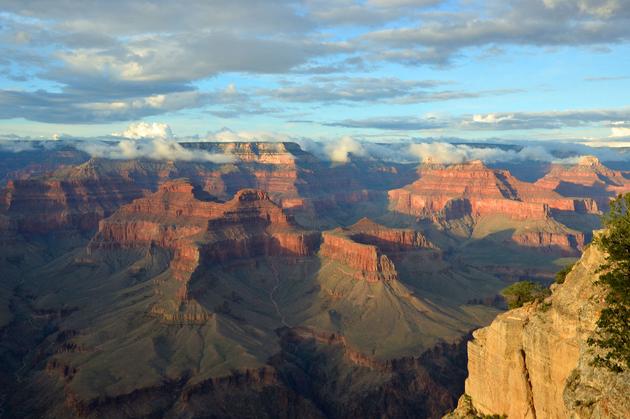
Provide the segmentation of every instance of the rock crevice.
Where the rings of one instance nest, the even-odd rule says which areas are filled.
[[[630,373],[616,374],[590,364],[594,353],[586,341],[594,332],[598,315],[604,305],[604,290],[594,282],[598,279],[598,269],[604,260],[604,255],[594,246],[590,246],[567,276],[564,284],[553,286],[553,294],[542,302],[535,302],[499,315],[490,326],[473,332],[474,339],[468,343],[468,377],[465,384],[466,395],[470,397],[474,410],[482,414],[506,414],[510,418],[630,418],[630,403],[626,397],[630,392]]]

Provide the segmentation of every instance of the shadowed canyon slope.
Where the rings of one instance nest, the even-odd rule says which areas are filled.
[[[279,417],[337,417],[439,417],[453,407],[463,390],[466,362],[465,347],[470,331],[489,324],[501,310],[498,291],[523,277],[547,282],[560,267],[575,258],[587,244],[607,197],[630,188],[625,176],[588,159],[575,166],[551,166],[549,174],[533,184],[519,180],[505,170],[488,168],[479,162],[450,165],[403,164],[353,156],[344,165],[323,161],[292,143],[188,143],[187,149],[231,155],[233,161],[222,163],[91,158],[75,151],[58,161],[35,167],[26,155],[6,169],[0,209],[0,331],[1,407],[5,415],[32,417],[202,417],[210,412],[217,417]]]

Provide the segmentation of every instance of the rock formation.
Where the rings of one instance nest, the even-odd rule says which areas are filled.
[[[469,375],[465,385],[465,395],[455,416],[465,416],[465,405],[481,414],[505,414],[510,418],[622,418],[630,416],[630,403],[627,397],[630,392],[630,377],[628,372],[617,374],[590,365],[593,355],[585,340],[593,333],[603,302],[604,290],[595,284],[598,268],[603,261],[603,254],[591,245],[568,275],[564,284],[554,286],[552,296],[539,303],[531,303],[498,316],[490,326],[476,331],[468,345],[468,365]]]
[[[263,190],[283,207],[295,211],[307,209],[311,218],[338,210],[340,206],[348,207],[382,200],[386,189],[404,184],[412,172],[410,168],[399,164],[369,163],[333,167],[304,151],[296,143],[238,142],[234,143],[183,143],[183,147],[235,157],[234,161],[221,164],[179,161],[131,160],[112,160],[101,158],[93,158],[74,166],[52,165],[50,174],[31,167],[15,173],[0,194],[0,211],[15,220],[24,234],[44,234],[71,230],[90,233],[96,229],[100,220],[110,215],[121,206],[148,192],[155,191],[162,182],[179,178],[188,178],[204,192],[216,198],[228,200],[240,189],[254,189]],[[73,155],[62,162],[82,157]]]
[[[391,229],[373,222],[365,217],[355,224],[347,228],[340,228],[322,233],[322,244],[320,250],[320,255],[340,262],[355,270],[354,278],[365,280],[369,282],[393,280],[397,279],[397,272],[393,261],[386,253],[425,248],[435,248],[420,232],[407,229]]]
[[[158,175],[152,173],[138,161],[113,162],[99,159],[93,159],[79,165],[60,169],[47,176],[9,181],[2,193],[0,204],[6,214],[16,221],[19,232],[27,235],[66,231],[92,232],[97,228],[99,220],[108,216],[121,206],[142,195],[156,186]]]
[[[137,185],[130,183],[115,183],[109,180],[105,189],[98,182],[76,181],[42,180],[16,180],[8,182],[3,198],[6,213],[16,220],[19,232],[29,234],[45,234],[50,232],[68,230],[89,231],[94,229],[97,225],[99,220],[113,212],[118,206],[142,195],[142,189]]]
[[[583,220],[594,223],[597,204],[582,193],[564,197],[560,192],[517,180],[506,171],[488,169],[478,162],[451,166],[425,165],[417,174],[415,165],[356,158],[343,165],[317,159],[294,143],[188,143],[183,147],[234,156],[234,160],[221,163],[140,159],[114,160],[72,154],[43,164],[0,162],[0,175],[12,178],[0,196],[0,413],[13,417],[150,417],[159,416],[278,417],[437,417],[451,407],[463,390],[466,360],[461,339],[471,330],[490,323],[499,310],[491,305],[498,290],[514,278],[548,278],[559,255],[573,255],[590,237],[580,233]],[[611,398],[585,357],[580,357],[563,395],[577,410],[602,409]],[[556,341],[574,336],[561,328],[574,314],[553,301],[543,337],[520,338],[528,369],[545,361],[529,353],[543,338]],[[485,362],[478,355],[478,369],[491,370],[501,359]],[[509,336],[523,335],[538,322],[530,320]],[[403,228],[391,228],[360,217],[368,217]],[[561,367],[549,366],[555,377],[566,373]],[[596,388],[596,403],[586,397]],[[526,246],[550,251],[534,253]]]
[[[232,200],[222,203],[201,200],[196,197],[193,185],[185,180],[174,180],[163,183],[157,192],[122,207],[110,217],[100,222],[98,232],[87,247],[90,253],[100,250],[146,248],[157,246],[173,253],[170,265],[173,277],[183,283],[177,294],[183,299],[189,299],[187,283],[199,265],[208,265],[261,256],[304,256],[314,254],[319,244],[319,233],[303,231],[271,200],[266,192],[248,189],[239,191]]]
[[[568,255],[572,255],[584,248],[587,242],[585,234],[578,232],[569,233],[565,232],[543,231],[524,231],[515,233],[511,237],[511,241],[521,246],[552,250],[556,249],[566,253]]]
[[[386,255],[381,253],[376,246],[359,243],[354,241],[349,237],[343,234],[342,228],[322,233],[322,243],[320,251],[321,255],[338,261],[346,264],[357,271],[355,274],[355,279],[361,279],[371,282],[393,280],[397,279],[397,273],[394,264]]]
[[[621,193],[630,192],[630,179],[626,178],[620,171],[612,170],[602,164],[595,156],[584,156],[574,165],[566,165],[558,164],[552,165],[551,170],[542,178],[535,183],[536,187],[556,192],[564,197],[590,197],[599,208],[606,209],[610,199]]]
[[[468,215],[474,218],[490,215],[502,215],[517,220],[542,220],[548,218],[552,209],[581,212],[592,212],[597,210],[591,199],[566,198],[549,189],[539,188],[532,184],[517,180],[508,171],[488,168],[479,160],[465,163],[447,166],[438,164],[423,164],[418,171],[419,179],[405,187],[389,191],[390,206],[392,210],[406,214],[430,218],[439,215],[447,219],[459,218]]]
[[[233,156],[240,162],[265,164],[276,165],[292,165],[297,161],[313,162],[317,160],[310,154],[302,150],[300,146],[296,143],[290,142],[193,142],[189,143],[180,143],[184,148],[208,151],[208,152]]]
[[[358,242],[378,246],[379,249],[392,252],[423,248],[436,248],[423,234],[417,231],[409,229],[405,229],[389,228],[374,222],[368,218],[364,217],[346,230],[350,232],[352,239]]]
[[[7,181],[14,179],[24,179],[47,175],[63,167],[69,167],[79,165],[90,159],[88,155],[68,145],[62,145],[55,147],[51,147],[51,141],[31,141],[21,142],[16,140],[12,142],[18,147],[22,145],[24,149],[21,151],[12,151],[4,150],[0,144],[0,185],[5,185]]]

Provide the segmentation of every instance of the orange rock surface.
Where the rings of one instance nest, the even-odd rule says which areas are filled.
[[[515,178],[506,170],[490,169],[478,160],[465,163],[447,166],[435,164],[424,164],[418,171],[419,179],[402,188],[389,191],[390,207],[395,211],[416,216],[431,217],[441,214],[447,218],[459,218],[466,215],[477,217],[492,215],[504,215],[516,220],[546,219],[552,210],[557,210],[581,212],[597,212],[597,206],[592,199],[576,197],[567,198],[548,188],[542,188],[537,185],[521,181]]]
[[[339,228],[322,233],[322,243],[320,249],[320,255],[340,262],[355,270],[355,278],[373,282],[383,280],[395,280],[398,276],[394,263],[386,253],[434,247],[421,233],[408,229],[393,229],[375,223],[367,218],[363,218],[355,224],[347,228]]]
[[[375,282],[381,280],[393,280],[397,279],[397,273],[394,264],[386,255],[381,253],[376,246],[359,243],[354,241],[349,237],[343,234],[342,229],[337,229],[330,232],[324,232],[322,235],[322,244],[320,250],[320,255],[336,260],[345,264],[356,271],[355,275],[356,279],[361,279],[370,282]]]
[[[281,255],[304,256],[314,253],[319,243],[319,234],[302,230],[271,200],[266,192],[250,189],[239,191],[232,200],[224,203],[199,200],[195,195],[193,186],[186,181],[178,180],[164,183],[157,192],[124,206],[112,216],[100,222],[98,232],[90,244],[89,250],[120,248],[139,248],[155,245],[173,251],[171,267],[179,280],[186,281],[200,263],[220,263],[240,258]]]
[[[581,158],[576,165],[563,165],[557,164],[552,166],[550,171],[534,184],[537,188],[554,191],[563,196],[572,197],[589,196],[600,208],[607,209],[609,200],[619,194],[630,191],[630,179],[626,178],[620,171],[612,170],[603,165],[596,157],[586,156]]]

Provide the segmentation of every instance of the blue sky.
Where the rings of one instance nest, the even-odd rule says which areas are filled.
[[[595,141],[627,141],[630,136],[630,2],[626,0],[495,0],[484,1],[394,0],[237,0],[191,1],[184,7],[168,1],[138,1],[56,0],[54,7],[46,0],[4,0],[0,5],[0,43],[4,52],[0,64],[0,134],[36,137],[63,133],[74,136],[98,136],[124,131],[129,124],[139,121],[167,123],[178,137],[198,135],[202,138],[225,127],[237,132],[282,137],[296,137],[332,140],[345,136],[378,141],[402,138],[455,137],[470,139],[591,139]]]

